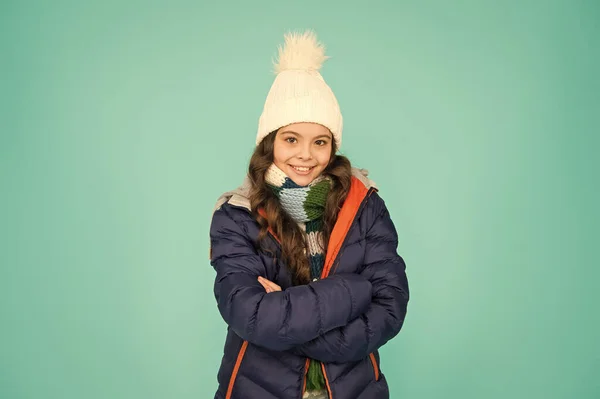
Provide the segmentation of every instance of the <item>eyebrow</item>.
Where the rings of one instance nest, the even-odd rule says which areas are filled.
[[[289,133],[297,136],[301,136],[300,134],[294,131],[290,130],[287,130],[280,133],[281,134]],[[331,139],[332,139],[331,135],[325,134],[321,134],[323,135],[316,136],[314,139],[324,138]]]

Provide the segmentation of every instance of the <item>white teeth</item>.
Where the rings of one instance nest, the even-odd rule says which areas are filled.
[[[310,170],[312,168],[304,167],[294,167],[296,166],[292,167],[297,170],[302,172],[306,172]]]

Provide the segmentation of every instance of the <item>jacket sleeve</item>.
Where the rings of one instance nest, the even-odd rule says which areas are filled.
[[[257,280],[258,275],[267,275],[263,260],[256,250],[246,231],[247,226],[236,222],[222,207],[214,213],[210,229],[211,245],[211,264],[216,271],[214,293],[220,313],[224,320],[237,335],[253,344],[274,350],[284,351],[312,340],[329,331],[345,325],[366,311],[371,301],[372,291],[371,283],[365,277],[350,274],[334,276],[305,285],[292,287],[280,292],[266,293],[263,287]]]
[[[407,310],[407,306],[409,299],[409,290],[407,278],[405,271],[406,267],[402,257],[397,253],[398,239],[397,232],[383,200],[381,200],[382,207],[374,222],[367,232],[366,241],[366,251],[364,267],[360,274],[371,282],[373,295],[371,303],[366,312],[346,325],[330,331],[309,342],[294,348],[293,352],[297,354],[325,362],[345,362],[361,360],[382,346],[399,333],[403,324]]]

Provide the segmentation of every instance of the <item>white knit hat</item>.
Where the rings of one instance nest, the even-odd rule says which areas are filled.
[[[332,133],[338,149],[341,145],[343,120],[336,97],[319,72],[324,61],[330,57],[325,55],[325,47],[317,41],[315,32],[308,30],[303,33],[285,33],[285,44],[283,49],[279,45],[279,59],[274,64],[276,77],[267,96],[263,111],[260,117],[256,141],[257,145],[271,132],[289,124],[300,122],[311,122],[320,124],[328,128]]]

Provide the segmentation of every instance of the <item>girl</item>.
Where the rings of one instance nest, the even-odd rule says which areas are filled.
[[[342,118],[337,100],[319,72],[325,59],[324,48],[313,32],[285,34],[285,44],[275,65],[276,78],[268,94],[259,123],[255,149],[245,181],[238,189],[223,194],[217,202],[210,227],[211,249],[210,261],[216,272],[214,291],[219,311],[228,326],[224,352],[217,378],[219,385],[214,399],[381,399],[389,397],[388,385],[380,367],[379,348],[399,333],[406,314],[409,293],[404,261],[397,252],[397,232],[377,188],[364,171],[352,167],[348,159],[336,154],[342,139]]]

